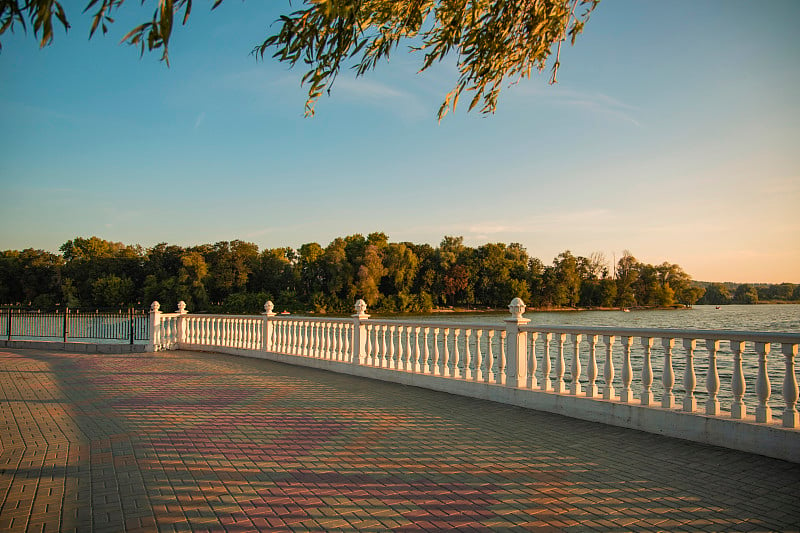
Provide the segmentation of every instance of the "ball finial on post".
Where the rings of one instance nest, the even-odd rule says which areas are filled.
[[[358,299],[355,304],[355,312],[356,312],[355,316],[362,317],[369,316],[366,313],[367,306],[366,302],[362,299]]]
[[[524,303],[520,298],[516,297],[510,302],[509,309],[514,319],[521,319],[525,311],[526,307]]]

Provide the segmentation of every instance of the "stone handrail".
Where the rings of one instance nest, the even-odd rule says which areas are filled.
[[[269,301],[262,316],[189,315],[182,306],[176,314],[160,314],[156,302],[151,312],[152,349],[204,349],[272,359],[523,405],[568,415],[677,436],[800,461],[800,433],[797,408],[798,388],[794,362],[800,342],[800,334],[740,331],[531,325],[523,316],[524,304],[516,298],[504,326],[473,323],[370,319],[361,300],[350,318],[303,317],[274,314]],[[766,451],[749,441],[762,439],[751,427],[769,428],[766,438],[774,440],[776,427],[789,431],[777,447],[784,451]],[[710,420],[715,424],[725,421],[717,436],[708,436]],[[780,345],[781,360],[769,357],[773,345]],[[779,420],[773,420],[773,408],[782,410]],[[773,391],[772,382],[781,383],[780,389]],[[731,438],[748,442],[730,444]],[[698,371],[704,382],[698,386]],[[746,435],[731,437],[731,431]]]

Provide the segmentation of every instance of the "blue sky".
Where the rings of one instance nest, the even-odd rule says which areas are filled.
[[[547,85],[548,73],[503,90],[496,115],[458,112],[437,124],[436,110],[457,79],[454,64],[448,61],[419,76],[420,56],[402,50],[363,79],[342,74],[329,97],[321,98],[315,118],[303,118],[304,89],[298,84],[303,73],[271,60],[257,61],[248,52],[269,33],[272,21],[293,8],[285,1],[226,1],[215,13],[196,5],[188,26],[178,29],[171,44],[169,69],[152,53],[140,58],[137,49],[117,44],[121,36],[152,13],[132,1],[121,10],[109,34],[88,40],[88,21],[73,7],[69,34],[59,30],[53,45],[40,50],[31,34],[3,34],[0,58],[0,249],[37,248],[54,251],[69,238],[93,236],[147,247],[163,241],[186,246],[241,238],[267,248],[317,242],[325,246],[336,236],[384,230],[392,241],[439,243],[444,235],[462,235],[468,245],[518,242],[546,263],[566,248],[582,256],[600,250],[610,259],[626,249],[643,262],[677,262],[697,280],[800,283],[800,103],[800,40],[795,25],[800,16],[800,2],[603,0],[574,47],[563,49],[558,85]]]

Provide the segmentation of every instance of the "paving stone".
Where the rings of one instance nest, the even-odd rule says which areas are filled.
[[[800,530],[800,465],[468,398],[253,359],[197,352],[161,352],[154,354],[96,354],[0,349],[0,531],[221,531],[338,531],[494,531],[722,531]]]

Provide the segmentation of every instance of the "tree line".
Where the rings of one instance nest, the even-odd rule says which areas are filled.
[[[761,302],[800,302],[800,284],[786,283],[775,284],[721,283],[706,283],[705,292],[697,303],[704,304],[718,305],[733,304],[755,304]]]
[[[382,232],[336,238],[325,247],[313,242],[294,249],[287,247],[260,250],[256,244],[237,240],[185,247],[162,243],[147,249],[92,237],[69,240],[60,247],[60,254],[33,249],[0,251],[0,303],[44,309],[62,307],[90,309],[101,308],[147,307],[155,299],[171,312],[182,299],[192,312],[259,313],[267,299],[274,302],[278,310],[350,313],[355,299],[363,298],[374,312],[426,312],[445,305],[503,309],[516,296],[533,308],[664,307],[693,304],[699,301],[714,304],[715,284],[707,290],[697,285],[679,265],[668,263],[653,265],[642,263],[627,251],[613,266],[601,252],[583,258],[564,250],[549,265],[530,255],[520,244],[488,243],[475,248],[465,245],[462,237],[446,236],[438,246],[392,241]]]

